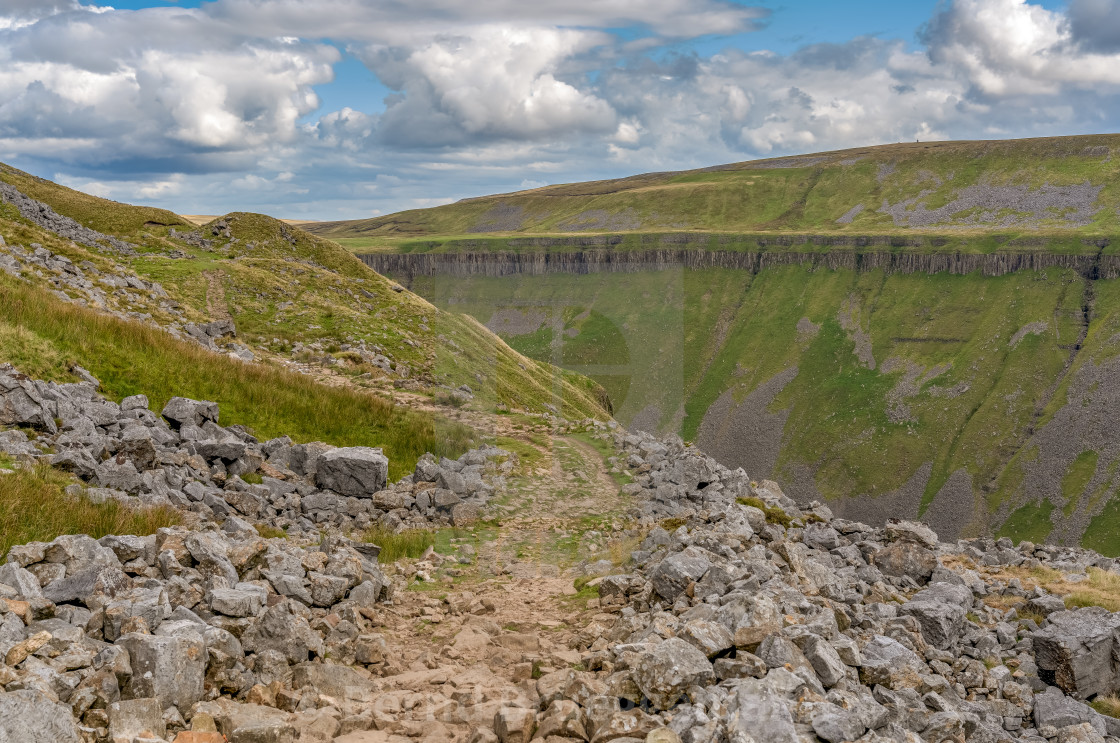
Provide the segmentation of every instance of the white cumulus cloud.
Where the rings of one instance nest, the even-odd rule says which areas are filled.
[[[1117,129],[1120,122],[1120,0],[1074,0],[1056,10],[1028,0],[945,0],[920,32],[920,46],[868,36],[781,53],[752,47],[748,33],[766,22],[767,12],[727,0],[418,0],[215,0],[194,8],[169,6],[129,12],[72,0],[0,0],[0,159],[124,200],[150,201],[196,214],[250,208],[295,217],[345,218],[522,187],[902,140],[1052,135]],[[344,54],[363,63],[378,81],[377,92],[356,90],[354,80],[325,90]],[[728,35],[727,49],[706,53],[713,35]],[[339,102],[340,88],[353,96]]]

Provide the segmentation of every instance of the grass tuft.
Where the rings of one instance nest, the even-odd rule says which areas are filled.
[[[404,558],[416,559],[422,556],[427,549],[434,546],[436,542],[436,532],[428,530],[408,530],[400,532],[394,532],[379,525],[370,528],[362,535],[362,541],[377,545],[382,549],[377,560],[383,564],[392,563]]]
[[[255,528],[259,536],[266,539],[277,538],[287,538],[287,532],[280,528],[265,524],[256,524]]]
[[[793,519],[783,510],[775,506],[770,506],[760,499],[755,497],[742,497],[737,499],[738,504],[757,508],[763,512],[768,523],[779,525],[787,528],[793,523]]]
[[[1115,573],[1094,568],[1088,568],[1088,580],[1080,583],[1072,584],[1072,589],[1064,598],[1067,608],[1076,608],[1092,606],[1100,606],[1112,612],[1120,611],[1120,575]]]
[[[1090,706],[1100,714],[1115,718],[1120,718],[1120,696],[1113,695],[1103,697],[1099,696],[1090,702]]]
[[[34,541],[48,541],[65,534],[87,534],[96,539],[111,534],[148,535],[179,522],[179,514],[171,508],[131,508],[114,500],[97,505],[83,496],[73,497],[66,494],[63,489],[73,481],[69,477],[45,464],[29,469],[21,469],[0,476],[0,554],[5,555],[12,546]]]

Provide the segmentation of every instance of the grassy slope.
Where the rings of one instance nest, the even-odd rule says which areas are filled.
[[[298,341],[307,342],[318,339],[330,343],[366,341],[383,349],[392,359],[407,364],[413,377],[451,387],[469,384],[481,402],[542,411],[547,403],[556,405],[572,418],[603,417],[596,385],[515,354],[497,338],[458,314],[442,311],[414,293],[393,291],[391,283],[335,244],[260,215],[236,213],[215,221],[227,224],[237,243],[216,239],[212,250],[191,249],[189,260],[172,259],[152,254],[132,263],[137,272],[161,281],[169,289],[173,288],[201,313],[214,300],[211,282],[219,281],[227,308],[243,337],[265,346],[283,349]],[[354,375],[368,370],[362,367],[353,367]]]
[[[1120,229],[1119,159],[1111,156],[1120,150],[1120,135],[1090,136],[990,142],[954,142],[888,145],[774,160],[740,163],[715,169],[646,175],[617,180],[563,185],[467,200],[436,208],[408,211],[375,219],[310,225],[309,229],[357,250],[395,249],[405,251],[452,250],[466,237],[476,250],[479,238],[490,237],[495,247],[505,247],[507,236],[583,233],[649,233],[687,231],[731,233],[820,232],[860,235],[917,232],[915,228],[897,225],[891,216],[879,211],[885,200],[893,204],[921,195],[921,202],[932,210],[949,202],[961,188],[972,185],[1044,187],[1090,183],[1103,186],[1091,224],[1071,230],[1077,238],[1110,235]],[[978,215],[973,211],[955,215],[951,223],[924,232],[944,233],[953,248],[992,249],[1024,236],[1033,242],[1041,238],[1069,250],[1092,249],[1071,238],[1062,212],[1054,211],[1032,225],[995,228],[968,224],[968,219]],[[865,208],[847,225],[836,221],[859,204]],[[476,234],[489,225],[503,228],[498,237]],[[511,223],[493,210],[521,210]],[[999,236],[985,244],[967,239],[994,232]],[[997,217],[1025,215],[1003,210]]]
[[[166,212],[101,200],[7,169],[0,177],[86,225],[121,236],[137,245],[137,257],[110,257],[67,242],[23,220],[11,205],[0,205],[0,234],[12,245],[40,244],[77,262],[88,260],[104,271],[123,263],[141,275],[161,282],[189,319],[204,321],[216,315],[222,303],[237,323],[241,339],[283,347],[294,342],[368,340],[431,381],[482,388],[480,401],[538,410],[556,402],[570,417],[602,416],[599,387],[586,379],[521,357],[471,319],[441,311],[412,293],[392,291],[390,282],[335,245],[259,215],[235,214],[224,219],[237,241],[218,240],[211,249],[193,248],[170,235],[177,220]],[[40,280],[31,286],[0,272],[0,358],[43,378],[69,379],[71,365],[79,363],[101,379],[108,394],[118,398],[143,391],[157,410],[173,394],[219,400],[224,423],[250,424],[263,437],[288,434],[299,440],[322,440],[337,444],[385,446],[396,477],[407,473],[424,450],[451,455],[465,448],[471,433],[462,426],[391,405],[373,392],[319,384],[305,376],[269,365],[247,365],[204,350],[146,326],[59,301]],[[130,308],[168,324],[173,319],[155,302],[140,296]],[[187,259],[168,257],[170,250],[185,251]],[[286,313],[276,307],[284,300],[292,303]]]
[[[182,218],[171,212],[157,208],[129,205],[107,200],[64,187],[52,182],[0,164],[0,179],[14,186],[26,195],[49,204],[59,213],[69,217],[94,230],[126,239],[142,238],[144,234],[167,232],[163,228],[176,226],[183,230],[189,226]]]
[[[177,340],[159,330],[57,301],[46,292],[1,275],[0,284],[0,354],[25,372],[51,379],[66,379],[69,367],[76,362],[91,371],[103,384],[104,392],[115,399],[138,393],[146,394],[157,412],[174,395],[219,401],[223,424],[247,424],[263,439],[287,434],[300,441],[321,440],[338,445],[384,446],[396,478],[408,473],[425,450],[451,454],[465,449],[470,434],[465,430],[393,405],[372,393],[322,385],[303,375],[263,365],[249,365],[206,351],[191,343]]]

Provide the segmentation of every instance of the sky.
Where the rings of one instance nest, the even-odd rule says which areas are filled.
[[[257,211],[291,219],[357,219],[537,186],[917,139],[994,139],[1120,131],[1120,0],[532,0],[100,0],[0,0],[0,161],[99,196],[197,214]]]

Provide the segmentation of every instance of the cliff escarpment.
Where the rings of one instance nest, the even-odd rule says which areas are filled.
[[[795,250],[717,251],[661,248],[637,251],[590,247],[565,251],[418,253],[359,253],[358,257],[377,272],[395,276],[539,276],[553,273],[582,274],[613,272],[657,271],[676,268],[699,269],[713,268],[742,270],[754,273],[782,266],[801,266],[811,269],[866,271],[883,271],[887,273],[922,274],[946,273],[958,275],[978,273],[984,276],[1000,276],[1019,271],[1039,271],[1051,268],[1069,269],[1086,278],[1115,278],[1120,276],[1120,256],[1095,253],[1076,254],[1033,251],[983,253],[895,251],[852,248],[809,252]],[[825,245],[829,247],[840,241],[829,240]],[[1101,241],[1100,249],[1107,247],[1109,241]]]
[[[837,513],[875,523],[893,517],[923,517],[945,535],[995,533],[1042,542],[1048,539],[1120,553],[1107,527],[1120,509],[1120,427],[1112,425],[1113,393],[1120,381],[1120,263],[1103,241],[1084,254],[1029,250],[978,253],[849,248],[739,251],[710,251],[666,248],[638,251],[596,246],[578,250],[381,254],[361,258],[446,309],[469,313],[523,353],[589,375],[609,391],[617,419],[630,427],[662,433],[677,432],[729,466],[742,467],[754,478],[778,478],[798,500],[825,499]]]

